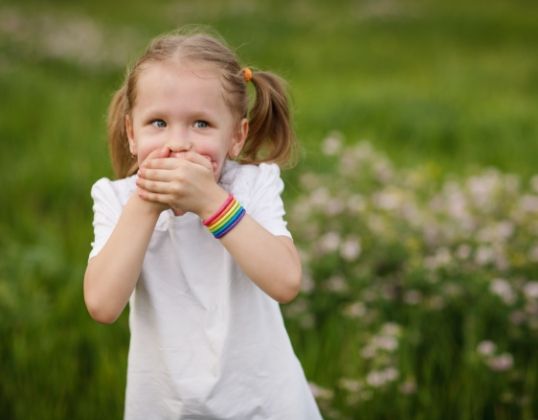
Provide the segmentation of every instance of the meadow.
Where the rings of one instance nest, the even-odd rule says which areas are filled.
[[[126,313],[111,327],[98,324],[89,318],[82,299],[82,280],[92,239],[90,186],[101,176],[112,176],[106,145],[106,111],[111,94],[121,81],[126,67],[154,36],[187,24],[206,24],[217,30],[238,52],[245,65],[276,71],[289,81],[301,154],[298,166],[284,172],[289,225],[302,254],[305,272],[301,296],[282,308],[294,347],[326,419],[538,419],[538,170],[538,4],[530,0],[492,0],[486,5],[467,1],[413,0],[265,1],[122,1],[3,0],[0,10],[0,417],[5,419],[122,418],[128,336]]]

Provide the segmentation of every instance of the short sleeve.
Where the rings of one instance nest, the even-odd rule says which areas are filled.
[[[111,234],[118,220],[122,210],[122,206],[119,198],[113,186],[112,181],[106,178],[102,178],[93,185],[91,191],[91,196],[93,199],[93,210],[94,216],[93,220],[94,238],[89,258],[96,256],[104,246]]]
[[[285,214],[284,206],[281,194],[284,189],[284,184],[281,178],[278,165],[262,163],[258,167],[258,173],[254,181],[251,185],[250,198],[248,204],[247,210],[251,217],[274,235],[279,236],[285,236],[291,238],[292,236],[287,227],[287,223],[284,218]]]

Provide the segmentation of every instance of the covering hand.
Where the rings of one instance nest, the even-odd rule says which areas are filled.
[[[157,205],[163,210],[171,207],[176,215],[181,215],[188,211],[193,212],[204,218],[208,217],[225,199],[227,194],[216,182],[212,165],[209,159],[193,151],[186,151],[178,153],[174,153],[166,146],[150,154],[142,164],[138,172],[137,184],[140,197]]]

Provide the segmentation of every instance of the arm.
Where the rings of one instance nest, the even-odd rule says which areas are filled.
[[[248,277],[254,281],[261,289],[274,299],[281,303],[287,303],[294,299],[299,292],[302,274],[300,258],[292,240],[283,236],[274,236],[246,214],[238,225],[220,240]]]
[[[155,206],[142,200],[137,194],[133,194],[125,206],[113,232],[101,251],[89,261],[84,278],[84,297],[87,308],[91,316],[97,321],[104,323],[112,323],[118,318],[126,305],[139,277],[145,253],[160,212]]]
[[[299,292],[302,274],[300,258],[292,240],[287,237],[273,235],[251,217],[247,213],[235,228],[219,240],[249,278],[253,281],[265,292],[274,299],[281,303],[287,303],[294,299]],[[209,218],[225,200],[228,193],[216,184],[214,188],[208,191],[204,200],[206,204],[199,210],[198,214],[202,220]]]

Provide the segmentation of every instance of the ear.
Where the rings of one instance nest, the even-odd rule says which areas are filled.
[[[249,124],[247,118],[243,118],[240,122],[238,129],[236,131],[235,135],[232,139],[232,143],[230,145],[228,152],[228,156],[232,159],[237,158],[241,152],[248,135],[249,128]]]
[[[134,131],[132,122],[131,118],[129,114],[128,113],[125,117],[125,129],[129,144],[129,149],[132,155],[136,155],[137,153],[137,147],[136,142],[134,138]]]

